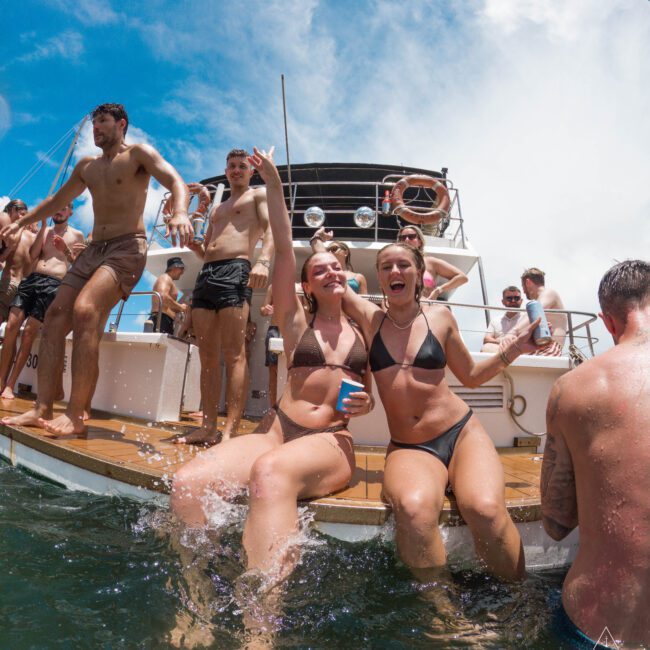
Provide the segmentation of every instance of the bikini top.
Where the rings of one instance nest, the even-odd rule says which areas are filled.
[[[292,363],[288,370],[299,367],[318,367],[341,368],[361,377],[365,374],[368,358],[367,349],[355,329],[355,340],[343,364],[333,364],[326,361],[323,351],[313,329],[314,317],[307,327],[294,351]]]
[[[445,353],[440,343],[430,329],[426,315],[422,313],[427,324],[427,334],[415,358],[412,363],[399,363],[395,361],[387,349],[381,336],[381,328],[387,316],[387,312],[384,316],[379,328],[373,339],[369,352],[370,366],[372,372],[376,372],[395,365],[429,369],[443,369],[446,365],[446,358]]]
[[[426,269],[423,274],[423,283],[425,287],[432,289],[436,287],[436,278]]]
[[[347,283],[354,292],[358,294],[360,289],[360,285],[357,279],[355,278],[348,278]]]

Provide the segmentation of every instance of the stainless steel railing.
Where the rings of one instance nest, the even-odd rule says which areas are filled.
[[[154,297],[158,300],[158,312],[156,322],[156,330],[160,331],[163,301],[160,293],[155,291],[133,291],[129,296],[141,296],[150,295]],[[115,320],[113,323],[116,332],[118,331],[125,303],[127,302],[128,298],[125,300],[121,300],[120,303]]]

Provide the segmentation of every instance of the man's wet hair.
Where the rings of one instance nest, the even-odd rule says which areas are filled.
[[[228,152],[226,159],[226,163],[227,162],[231,159],[229,158],[238,157],[243,157],[247,159],[250,155],[249,152],[244,149],[233,149]]]
[[[3,210],[4,212],[9,213],[13,209],[27,209],[27,206],[25,202],[19,199],[13,199],[6,204]]]
[[[123,105],[115,103],[105,103],[97,106],[91,113],[91,117],[93,120],[98,116],[102,114],[109,114],[117,121],[124,119],[126,120],[126,124],[124,128],[124,134],[126,135],[129,123],[129,119],[126,111]]]
[[[503,289],[502,293],[502,297],[505,296],[506,291],[507,292],[516,292],[520,294],[521,294],[521,290],[519,287],[512,285],[509,286]]]
[[[521,278],[522,283],[526,279],[530,279],[535,285],[540,286],[545,286],[545,273],[540,269],[536,267],[530,267],[523,272]]]
[[[646,307],[650,302],[650,263],[640,260],[627,260],[617,264],[609,269],[601,280],[598,291],[599,303],[603,312],[619,318],[625,323],[627,322],[627,315],[631,310]]]

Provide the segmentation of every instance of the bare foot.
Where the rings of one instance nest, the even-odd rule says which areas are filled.
[[[2,419],[2,423],[8,425],[31,426],[42,427],[41,420],[41,413],[36,409],[32,409],[22,414],[17,416],[6,417]]]
[[[210,447],[217,444],[222,441],[222,434],[219,430],[212,432],[204,428],[200,428],[190,433],[177,435],[164,440],[176,444],[188,444],[206,447]]]
[[[65,413],[51,420],[39,419],[40,426],[46,429],[47,432],[56,437],[67,435],[83,433],[86,429],[85,425],[83,423],[83,418],[72,418]]]
[[[6,386],[0,395],[0,398],[3,399],[11,400],[15,398],[14,392],[13,391],[11,387],[7,386]]]
[[[89,420],[91,419],[91,415],[89,410],[85,410],[84,408],[83,415],[83,420],[84,422]]]

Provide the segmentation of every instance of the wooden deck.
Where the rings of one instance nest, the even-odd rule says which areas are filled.
[[[83,437],[72,436],[56,439],[47,437],[41,429],[0,425],[0,434],[35,450],[103,476],[161,493],[168,493],[175,470],[202,451],[189,445],[179,445],[163,441],[172,435],[199,426],[196,421],[188,418],[176,423],[145,423],[126,418],[93,413],[93,418],[88,423],[88,433]],[[337,494],[309,502],[316,519],[323,522],[374,525],[382,525],[386,519],[389,509],[381,499],[381,488],[384,464],[384,450],[380,448],[366,448],[356,446],[356,468],[350,486]],[[515,521],[534,521],[540,519],[540,483],[541,456],[526,449],[499,449],[506,477],[506,496],[508,508]],[[0,418],[23,412],[31,406],[31,400],[17,398],[13,400],[0,400]],[[462,523],[452,497],[446,500],[440,522],[450,525]],[[243,419],[239,435],[245,435],[253,431],[257,423]],[[63,411],[63,405],[57,405],[56,412]]]

